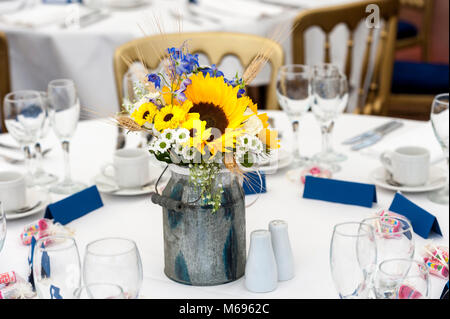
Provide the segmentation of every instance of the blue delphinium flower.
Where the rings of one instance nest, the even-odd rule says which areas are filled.
[[[205,77],[208,73],[210,77],[222,77],[224,76],[223,72],[220,71],[214,63],[211,67],[207,67],[200,70],[203,74]],[[225,78],[224,80],[226,80]]]
[[[183,102],[187,99],[184,93],[185,89],[186,91],[187,86],[191,84],[193,82],[189,79],[185,79],[181,84],[179,89],[175,91],[176,98],[181,102]]]
[[[177,74],[181,75],[182,74],[189,74],[193,72],[199,65],[198,58],[198,54],[193,55],[191,54],[185,54],[179,61],[178,65],[176,69],[177,70]]]
[[[160,75],[158,75],[154,73],[148,75],[148,81],[154,83],[155,87],[156,88],[160,88],[161,86],[161,80],[159,76]]]

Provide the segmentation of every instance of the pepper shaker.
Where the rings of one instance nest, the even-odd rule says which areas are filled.
[[[288,225],[286,221],[280,220],[274,220],[269,223],[269,228],[271,235],[271,239],[278,271],[278,281],[284,281],[292,279],[295,275],[295,271],[294,260],[290,242],[288,232]]]

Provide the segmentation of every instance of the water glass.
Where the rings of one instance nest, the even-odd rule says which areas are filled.
[[[310,107],[310,97],[311,93],[310,80],[310,71],[308,67],[303,65],[286,65],[281,67],[278,73],[277,84],[277,95],[279,103],[282,109],[287,115],[292,124],[294,134],[293,147],[293,154],[294,160],[298,167],[306,164],[308,160],[306,157],[301,156],[299,149],[299,127],[302,116],[307,112]]]
[[[348,100],[348,82],[345,75],[340,72],[337,66],[330,64],[320,64],[313,67],[311,82],[312,94],[313,101],[312,105],[312,109],[315,116],[320,125],[322,133],[322,151],[314,156],[314,159],[320,163],[328,164],[343,161],[347,159],[346,155],[335,152],[332,147],[331,136],[335,121],[340,114],[344,111],[347,106]],[[340,168],[335,164],[335,171]]]
[[[3,105],[4,113],[5,125],[9,133],[18,143],[23,148],[27,169],[27,184],[30,186],[34,185],[34,177],[32,167],[32,157],[31,148],[37,141],[41,131],[46,116],[40,92],[28,90],[11,92],[5,96]]]
[[[436,96],[433,101],[430,118],[433,129],[437,139],[441,146],[447,159],[447,168],[449,164],[449,94],[445,93]],[[447,182],[446,185],[443,189],[430,193],[428,197],[432,201],[439,204],[449,204],[449,185]]]
[[[106,238],[97,240],[88,244],[86,250],[84,261],[83,274],[84,282],[88,285],[96,283],[110,283],[119,285],[124,291],[125,298],[137,298],[142,284],[143,274],[141,260],[138,249],[134,241],[122,238]]]
[[[2,202],[0,202],[0,252],[1,252],[4,245],[5,240],[6,236],[6,230],[7,232],[6,225],[6,215],[5,215]]]
[[[48,236],[37,241],[34,249],[33,260],[33,271],[34,281],[39,298],[44,299],[72,299],[76,298],[75,293],[77,289],[81,287],[81,263],[76,242],[74,238],[66,236]]]
[[[330,263],[332,278],[341,299],[363,299],[368,298],[369,292],[370,275],[376,267],[377,253],[375,234],[372,226],[363,223],[353,222],[337,224],[334,228],[330,248]]]
[[[378,267],[375,280],[375,288],[377,299],[425,299],[429,298],[430,288],[429,272],[426,266],[423,262],[416,261],[409,259],[396,258],[387,260],[381,263]]]
[[[65,167],[63,180],[50,188],[51,192],[59,194],[71,194],[83,190],[87,186],[79,182],[73,181],[71,175],[69,151],[69,147],[70,141],[76,130],[80,114],[80,104],[75,85],[72,80],[64,79],[50,81],[48,88],[48,94],[51,124],[55,134],[61,142],[64,154],[64,165]]]
[[[124,296],[123,289],[119,285],[107,283],[99,283],[97,284],[91,284],[80,288],[76,290],[75,295],[77,299],[125,299]]]

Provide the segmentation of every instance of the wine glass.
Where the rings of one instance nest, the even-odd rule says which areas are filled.
[[[311,85],[313,101],[312,106],[312,110],[321,127],[322,137],[322,151],[314,156],[314,159],[320,163],[331,164],[343,161],[348,158],[344,155],[333,150],[331,139],[331,134],[334,127],[335,120],[345,109],[347,105],[349,92],[348,87],[348,82],[346,76],[340,72],[337,66],[332,64],[322,64],[313,66]],[[334,170],[339,170],[339,166],[333,165]]]
[[[376,267],[377,253],[377,249],[373,227],[367,224],[355,222],[337,224],[334,228],[330,248],[330,263],[332,278],[341,299],[363,299],[368,298],[369,292],[370,275]]]
[[[304,65],[292,64],[294,65],[286,65],[281,67],[278,73],[277,84],[277,95],[280,106],[287,115],[292,124],[294,136],[293,145],[293,158],[297,166],[303,166],[307,164],[308,158],[301,156],[299,148],[299,127],[302,116],[307,112],[310,107],[310,97],[311,93],[310,80],[310,71],[308,67]]]
[[[433,130],[442,148],[447,159],[447,168],[449,164],[449,94],[445,93],[436,96],[433,101],[430,118]],[[427,196],[431,201],[440,204],[449,204],[449,185],[447,181],[445,188],[432,192]]]
[[[387,260],[381,263],[378,267],[375,280],[375,290],[377,299],[425,299],[429,298],[430,288],[429,271],[423,262],[416,261],[409,259],[396,258]]]
[[[24,152],[27,170],[27,185],[31,186],[35,185],[34,176],[32,168],[32,157],[31,148],[36,142],[40,134],[46,116],[41,96],[38,91],[25,90],[23,91],[17,91],[7,94],[4,99],[4,108],[5,124],[7,129],[10,134],[21,146]]]
[[[137,298],[142,285],[143,275],[141,260],[138,249],[134,241],[122,238],[105,238],[94,241],[88,244],[85,253],[83,274],[84,282],[89,285],[95,283],[112,283],[121,286],[124,291],[125,298]]]
[[[124,296],[123,289],[119,285],[107,283],[99,283],[97,284],[91,284],[80,288],[76,290],[75,295],[78,299],[125,299]]]
[[[71,194],[80,191],[86,187],[86,185],[72,180],[70,166],[69,146],[70,140],[73,136],[76,130],[80,113],[80,104],[78,99],[75,85],[72,80],[64,79],[60,79],[51,81],[48,86],[48,93],[51,124],[55,134],[61,142],[64,154],[64,165],[65,167],[63,180],[50,188],[51,192],[59,194]]]
[[[38,141],[35,143],[34,147],[36,154],[36,170],[34,176],[34,180],[36,185],[47,185],[53,183],[57,181],[57,177],[54,175],[49,173],[44,170],[42,165],[43,157],[42,152],[41,141],[46,137],[48,133],[50,128],[49,105],[48,97],[47,92],[39,92],[41,96],[43,104],[43,107],[45,111],[45,117],[42,128],[40,132]]]
[[[74,238],[66,236],[57,235],[42,238],[37,241],[34,249],[33,262],[33,273],[35,286],[40,299],[72,299],[76,298],[75,293],[77,289],[81,287],[81,264],[77,246]]]
[[[0,200],[0,252],[1,252],[4,245],[5,240],[6,236],[6,230],[7,232],[6,225],[6,216],[4,212],[3,205],[3,204]]]

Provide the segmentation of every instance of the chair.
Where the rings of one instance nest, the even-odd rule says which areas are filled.
[[[8,45],[6,35],[2,32],[0,32],[0,91],[0,106],[1,114],[0,114],[2,122],[1,123],[1,132],[7,132],[4,119],[3,100],[5,95],[11,91],[9,64],[8,49]]]
[[[263,49],[272,48],[272,54],[268,62],[271,64],[271,76],[267,91],[266,100],[268,107],[272,109],[278,107],[276,96],[276,81],[277,71],[284,61],[284,55],[282,47],[277,43],[269,39],[253,35],[236,33],[218,32],[204,32],[200,33],[188,33],[164,34],[146,37],[134,40],[123,45],[116,49],[114,57],[114,63],[115,77],[119,102],[120,106],[122,104],[124,90],[123,79],[129,67],[130,62],[142,61],[148,70],[153,70],[157,68],[161,57],[167,47],[180,47],[184,41],[189,40],[188,44],[191,53],[201,53],[206,55],[211,64],[219,65],[223,58],[230,55],[237,57],[245,69],[248,66],[259,51]]]
[[[421,13],[422,17],[422,22],[420,30],[413,24],[408,21],[403,20],[399,20],[398,27],[396,49],[402,49],[415,46],[421,46],[422,60],[425,61],[429,61],[429,41],[432,23],[433,7],[433,0],[400,0],[401,8],[411,9]]]
[[[355,113],[383,115],[387,113],[386,103],[390,92],[398,16],[398,0],[371,0],[367,1],[360,1],[348,4],[309,10],[300,13],[296,18],[296,24],[293,34],[293,51],[294,63],[305,64],[305,53],[304,34],[309,27],[318,26],[325,34],[325,62],[329,63],[331,59],[330,34],[337,25],[344,23],[349,30],[349,37],[347,41],[347,55],[345,61],[345,73],[349,79],[352,72],[352,67],[354,43],[354,32],[359,25],[368,15],[366,8],[370,5],[375,5],[379,7],[380,17],[386,22],[380,25],[380,35],[377,42],[375,28],[370,28],[367,37],[362,61],[360,82],[357,89],[358,97]],[[371,50],[376,48],[373,60]]]

